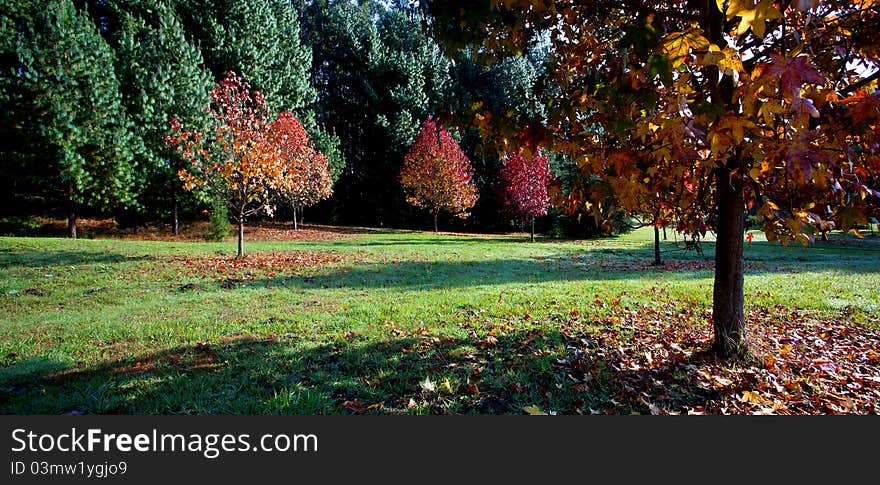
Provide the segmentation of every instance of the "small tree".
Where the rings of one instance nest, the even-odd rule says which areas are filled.
[[[291,112],[282,112],[269,127],[269,140],[275,145],[282,162],[284,173],[282,177],[283,182],[279,185],[278,193],[292,206],[294,229],[297,229],[297,211],[332,196],[332,179],[328,167],[328,158],[315,149],[303,126]]]
[[[190,167],[177,172],[187,191],[202,185],[213,195],[221,198],[229,208],[231,216],[238,226],[238,258],[244,257],[244,224],[247,217],[263,212],[272,215],[272,207],[267,203],[271,191],[283,185],[284,168],[275,145],[268,140],[267,131],[269,112],[265,100],[260,92],[251,90],[249,81],[231,72],[212,90],[209,111],[213,124],[211,136],[206,136],[203,132],[184,130],[176,119],[171,120],[172,134],[165,138],[190,162]]]
[[[423,124],[421,129],[405,157],[399,175],[399,179],[405,193],[407,202],[416,207],[429,210],[433,214],[434,232],[438,232],[438,216],[441,209],[461,218],[467,217],[467,210],[473,207],[478,198],[478,192],[473,177],[474,173],[470,161],[450,134],[429,117]]]
[[[535,218],[546,215],[550,200],[547,188],[550,181],[550,170],[548,157],[539,153],[529,154],[522,150],[508,155],[500,174],[504,191],[504,203],[507,209],[518,217],[531,220],[531,242],[535,241]]]

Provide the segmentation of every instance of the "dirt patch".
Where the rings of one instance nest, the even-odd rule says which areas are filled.
[[[37,287],[32,288],[28,288],[22,291],[22,295],[36,296],[40,297],[49,295],[49,291],[45,289]]]

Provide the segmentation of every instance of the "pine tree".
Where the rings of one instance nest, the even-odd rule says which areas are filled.
[[[132,169],[132,145],[135,141],[123,106],[119,83],[114,73],[114,54],[85,11],[78,11],[71,0],[51,0],[23,34],[17,48],[23,83],[34,96],[33,101],[36,117],[27,121],[39,135],[46,149],[45,159],[57,185],[66,195],[69,237],[76,238],[77,206],[84,204],[100,209],[108,209],[131,201]]]
[[[184,0],[179,2],[178,11],[196,35],[202,47],[205,58],[216,79],[222,79],[228,71],[234,71],[250,79],[254,87],[262,92],[272,111],[293,110],[299,113],[314,101],[315,91],[309,83],[309,72],[312,62],[311,48],[301,44],[299,19],[297,9],[289,0]]]
[[[209,120],[203,108],[209,104],[209,92],[212,87],[210,74],[204,67],[200,50],[186,39],[182,26],[169,6],[159,2],[156,11],[156,17],[152,25],[143,19],[129,14],[123,14],[119,36],[117,70],[122,84],[127,110],[143,143],[143,153],[140,159],[139,198],[143,204],[148,196],[159,194],[159,200],[170,201],[173,234],[177,236],[179,231],[178,200],[181,184],[176,174],[183,166],[183,161],[178,153],[164,142],[164,136],[170,134],[169,120],[173,118],[195,129],[205,129]]]

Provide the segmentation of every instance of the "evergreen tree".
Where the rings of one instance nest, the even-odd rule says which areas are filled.
[[[127,110],[143,143],[143,152],[140,158],[138,185],[138,196],[141,206],[150,202],[161,207],[170,207],[173,234],[177,235],[179,230],[178,202],[181,184],[176,174],[183,166],[180,156],[164,142],[164,136],[170,134],[169,120],[173,118],[195,129],[202,129],[207,126],[207,117],[204,109],[209,103],[209,92],[213,84],[208,71],[204,68],[201,54],[198,48],[187,41],[181,25],[172,9],[164,3],[157,3],[153,23],[140,18],[123,12],[119,37],[117,69],[122,85]],[[151,197],[158,200],[149,201]]]
[[[23,84],[34,96],[33,101],[36,116],[22,122],[30,125],[30,134],[38,134],[45,148],[41,161],[53,176],[52,184],[66,195],[69,236],[76,238],[77,206],[85,204],[102,210],[130,202],[132,179],[132,147],[135,143],[123,105],[118,81],[114,73],[114,54],[85,11],[78,11],[71,0],[53,0],[48,2],[18,42],[17,49]]]
[[[234,71],[251,80],[255,88],[262,91],[272,111],[292,110],[300,113],[314,100],[315,92],[309,83],[308,71],[312,63],[311,50],[301,42],[297,7],[289,0],[181,0],[178,4],[178,12],[200,43],[207,63],[217,80],[223,78],[227,72]]]

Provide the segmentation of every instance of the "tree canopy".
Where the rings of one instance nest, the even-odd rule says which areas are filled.
[[[502,135],[499,140],[533,148],[542,144],[572,157],[581,169],[606,179],[616,201],[631,210],[651,210],[644,205],[661,201],[674,208],[680,229],[694,233],[717,232],[714,319],[717,351],[723,355],[739,353],[747,346],[742,289],[742,244],[744,211],[755,208],[769,240],[805,242],[823,220],[836,219],[845,231],[864,218],[866,204],[877,202],[876,174],[880,164],[876,146],[878,54],[876,29],[878,13],[872,1],[683,1],[660,4],[649,2],[542,2],[523,0],[499,2],[428,2],[436,31],[451,49],[477,43],[484,58],[517,55],[544,43],[549,46],[546,120],[474,117],[473,124]],[[608,196],[607,191],[572,191],[570,195],[597,208]]]

